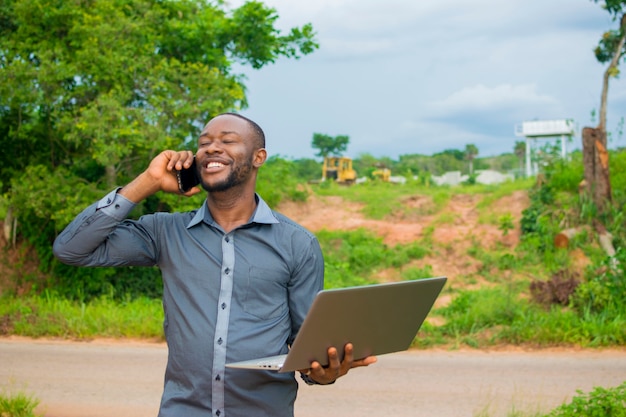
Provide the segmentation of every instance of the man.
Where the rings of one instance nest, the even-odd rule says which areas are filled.
[[[226,113],[211,119],[200,134],[195,160],[201,185],[207,192],[206,202],[196,211],[184,213],[154,213],[134,221],[125,219],[135,204],[159,191],[179,193],[175,171],[191,167],[195,157],[190,151],[164,151],[152,160],[147,169],[132,181],[86,209],[58,236],[54,244],[54,253],[63,262],[80,266],[158,265],[163,275],[164,330],[169,350],[159,417],[291,416],[298,386],[293,373],[226,369],[225,363],[286,353],[298,330],[316,294],[323,286],[323,259],[318,241],[310,232],[278,213],[272,211],[255,191],[258,170],[267,158],[263,131],[257,124],[241,115]],[[373,357],[355,361],[352,356],[352,346],[347,344],[343,360],[339,360],[336,348],[328,349],[329,366],[325,367],[314,361],[309,369],[300,371],[307,384],[330,384],[353,367],[366,366],[377,360]],[[202,192],[198,186],[185,193],[189,196]]]

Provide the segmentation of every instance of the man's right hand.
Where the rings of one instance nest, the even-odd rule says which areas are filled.
[[[132,201],[137,203],[154,194],[159,191],[179,194],[178,182],[176,176],[176,170],[190,167],[194,158],[192,151],[180,151],[166,150],[157,155],[150,163],[147,169],[127,185],[120,190],[120,194]],[[201,192],[200,187],[194,187],[183,195],[191,196]]]

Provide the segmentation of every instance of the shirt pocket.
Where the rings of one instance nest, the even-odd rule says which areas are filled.
[[[276,318],[284,314],[287,309],[287,290],[286,288],[288,277],[283,277],[274,270],[250,266],[249,269],[249,277],[246,295],[243,304],[243,310],[249,314],[264,320]]]

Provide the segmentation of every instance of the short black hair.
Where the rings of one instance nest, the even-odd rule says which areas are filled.
[[[257,123],[250,119],[240,114],[232,112],[227,112],[219,115],[229,115],[237,117],[245,121],[249,124],[252,129],[254,133],[254,137],[258,148],[265,148],[266,144],[264,131],[262,129]]]

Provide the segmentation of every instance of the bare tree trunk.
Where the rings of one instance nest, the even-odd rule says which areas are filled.
[[[582,132],[583,142],[583,154],[584,174],[587,190],[597,208],[599,213],[603,213],[612,199],[609,170],[609,162],[608,153],[606,149],[606,133],[598,128],[585,127]]]
[[[107,186],[110,188],[114,188],[117,184],[117,176],[116,169],[114,165],[107,165],[105,169],[106,175]]]

